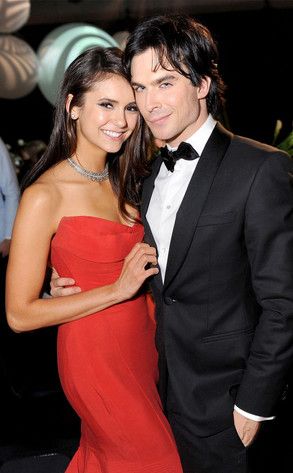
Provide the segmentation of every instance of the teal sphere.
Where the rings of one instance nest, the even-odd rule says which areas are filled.
[[[106,32],[94,26],[81,23],[71,23],[59,27],[50,32],[41,43],[38,49],[37,54],[39,61],[39,75],[38,86],[45,97],[51,104],[55,105],[59,87],[62,81],[65,71],[72,61],[78,57],[83,52],[93,47],[99,46],[104,48],[109,47],[118,47],[117,42]]]

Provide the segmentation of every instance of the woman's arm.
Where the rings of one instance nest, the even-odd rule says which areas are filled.
[[[157,264],[155,249],[144,243],[136,244],[125,260],[121,274],[117,281],[112,284],[72,295],[65,298],[47,299],[41,299],[40,294],[45,274],[52,236],[54,235],[58,222],[56,221],[57,207],[56,198],[45,184],[39,183],[32,186],[26,190],[21,201],[17,215],[13,232],[7,276],[6,293],[6,305],[7,319],[10,326],[16,332],[26,331],[76,320],[128,299],[136,293],[146,278],[158,272],[157,268],[144,269],[148,263]]]

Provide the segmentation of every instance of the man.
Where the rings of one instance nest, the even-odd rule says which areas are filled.
[[[0,304],[1,328],[3,321],[6,328],[5,307],[4,299],[5,289],[5,279],[7,263],[10,246],[12,230],[13,225],[18,205],[19,195],[19,188],[16,174],[7,149],[1,138],[0,139]]]
[[[282,393],[293,354],[293,254],[293,199],[289,175],[292,165],[287,155],[271,147],[232,134],[215,121],[221,102],[223,86],[217,67],[217,51],[209,30],[187,17],[154,17],[141,23],[130,36],[125,52],[125,62],[129,69],[138,107],[155,138],[167,142],[167,147],[154,162],[151,175],[146,179],[143,188],[141,213],[146,231],[145,240],[157,247],[160,272],[151,282],[156,305],[161,397],[175,436],[185,473],[244,473],[248,471],[246,449],[254,439],[262,421],[273,419],[276,404]],[[174,156],[168,152],[177,149],[182,142],[189,143]]]
[[[0,139],[0,216],[0,254],[2,258],[6,258],[9,253],[12,229],[18,205],[19,195],[19,189],[16,174],[7,149],[1,138]]]

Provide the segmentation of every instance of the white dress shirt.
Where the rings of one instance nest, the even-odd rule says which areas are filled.
[[[164,282],[169,251],[170,243],[177,213],[199,160],[202,152],[216,124],[216,122],[210,114],[205,122],[186,142],[192,145],[199,155],[199,158],[190,161],[181,159],[175,163],[174,172],[168,171],[164,163],[162,164],[155,181],[154,188],[146,216],[156,243],[158,252],[158,263],[160,270],[163,283]],[[234,406],[236,411],[248,418],[256,421],[269,420],[275,417],[265,418],[248,413]],[[175,148],[168,148],[173,151]]]
[[[146,216],[154,237],[158,251],[158,259],[162,280],[164,282],[170,243],[177,212],[181,204],[192,176],[198,163],[199,158],[190,161],[181,159],[175,163],[174,172],[168,171],[164,163],[162,165],[156,179],[154,188]],[[217,122],[209,114],[209,117],[196,133],[186,140],[187,143],[191,144],[200,156]]]
[[[13,225],[18,205],[19,197],[19,188],[16,174],[7,149],[1,138],[0,139],[0,243],[5,239],[10,239]]]

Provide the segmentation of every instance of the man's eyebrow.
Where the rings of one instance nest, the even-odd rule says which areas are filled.
[[[167,74],[163,76],[156,79],[152,82],[152,85],[158,85],[164,82],[175,80],[177,80],[177,77],[175,75],[171,74]]]
[[[131,86],[142,86],[144,85],[137,82],[131,81]]]
[[[176,80],[178,79],[175,75],[171,74],[167,74],[163,76],[158,78],[151,82],[151,85],[159,85],[164,82],[172,80]],[[131,85],[134,86],[140,86],[144,87],[144,85],[140,83],[133,81],[131,81]]]

